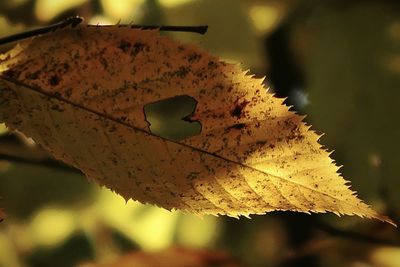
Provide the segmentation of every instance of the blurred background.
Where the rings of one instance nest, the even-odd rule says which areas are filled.
[[[164,25],[209,25],[209,30],[204,36],[187,33],[166,33],[184,42],[194,42],[204,49],[230,62],[237,62],[259,77],[266,76],[267,85],[280,97],[288,97],[286,102],[300,113],[308,115],[306,119],[318,133],[326,133],[321,142],[334,152],[332,156],[342,168],[342,173],[362,199],[400,224],[399,168],[400,164],[399,126],[400,84],[400,1],[338,0],[313,1],[304,0],[93,0],[0,0],[0,37],[57,22],[73,15],[83,16],[86,22],[93,24],[107,24],[126,23]],[[7,217],[0,225],[0,267],[35,266],[74,266],[86,262],[105,263],[115,261],[123,254],[133,251],[153,253],[174,247],[197,251],[216,251],[228,253],[236,265],[199,260],[196,265],[173,265],[172,261],[165,266],[301,266],[400,267],[400,235],[398,229],[377,221],[331,215],[310,215],[288,212],[275,212],[262,216],[254,216],[251,220],[206,216],[202,218],[179,212],[172,212],[131,201],[125,202],[122,197],[88,182],[80,172],[53,160],[30,140],[9,131],[0,123],[0,207],[4,207]],[[186,258],[176,253],[173,258],[183,262]]]

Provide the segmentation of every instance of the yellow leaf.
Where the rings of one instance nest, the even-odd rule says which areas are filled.
[[[287,210],[303,212],[333,212],[337,214],[357,215],[393,223],[390,219],[378,214],[356,197],[342,177],[337,173],[338,168],[317,141],[319,137],[294,113],[262,85],[263,80],[252,77],[235,65],[226,63],[192,45],[183,45],[160,35],[156,30],[141,30],[115,26],[101,27],[82,25],[75,28],[67,28],[23,42],[17,48],[1,56],[0,69],[0,121],[4,121],[9,128],[20,130],[47,149],[57,158],[83,171],[89,179],[114,190],[125,198],[158,205],[167,209],[179,209],[199,214],[246,216],[277,210]],[[190,122],[196,121],[201,124],[201,133],[179,140],[168,139],[151,131],[144,112],[145,106],[178,96],[188,96],[197,102],[195,111],[182,120]]]

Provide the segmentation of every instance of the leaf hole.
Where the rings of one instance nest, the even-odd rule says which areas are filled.
[[[200,122],[191,120],[191,117],[194,113],[196,108],[197,102],[195,99],[187,95],[180,95],[144,105],[144,112],[146,120],[149,124],[149,129],[151,133],[161,137],[173,140],[182,140],[198,134],[201,132],[201,126]]]

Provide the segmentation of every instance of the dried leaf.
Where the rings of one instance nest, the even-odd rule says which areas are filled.
[[[178,247],[172,247],[162,251],[150,253],[151,252],[134,252],[123,255],[117,260],[115,262],[104,264],[89,263],[81,265],[81,267],[118,267],[130,266],[143,267],[220,267],[239,267],[239,265],[232,260],[227,253],[221,252],[190,249]]]
[[[252,77],[235,65],[225,63],[192,45],[183,45],[159,35],[157,31],[131,29],[127,27],[96,27],[88,25],[65,29],[24,42],[3,56],[1,62],[0,121],[4,121],[10,128],[20,130],[50,151],[55,157],[83,171],[89,179],[114,190],[124,197],[158,205],[167,209],[179,209],[199,214],[225,214],[231,216],[261,214],[276,210],[288,210],[304,212],[331,212],[373,218],[392,223],[389,219],[376,213],[360,200],[337,172],[338,168],[317,141],[319,137],[292,111],[263,87],[263,80]],[[151,132],[144,111],[145,105],[183,95],[191,97],[197,102],[196,110],[185,121],[199,121],[202,133],[182,140],[170,140]]]

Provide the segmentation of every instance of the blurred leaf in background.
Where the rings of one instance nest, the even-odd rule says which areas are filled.
[[[132,266],[139,267],[211,267],[209,266],[218,267],[239,267],[238,263],[230,257],[227,253],[218,251],[210,251],[195,249],[190,249],[179,247],[172,247],[161,251],[148,253],[149,252],[134,252],[123,255],[115,261],[104,264],[88,263],[80,265],[80,267],[113,267],[111,266],[120,267],[128,267]]]

